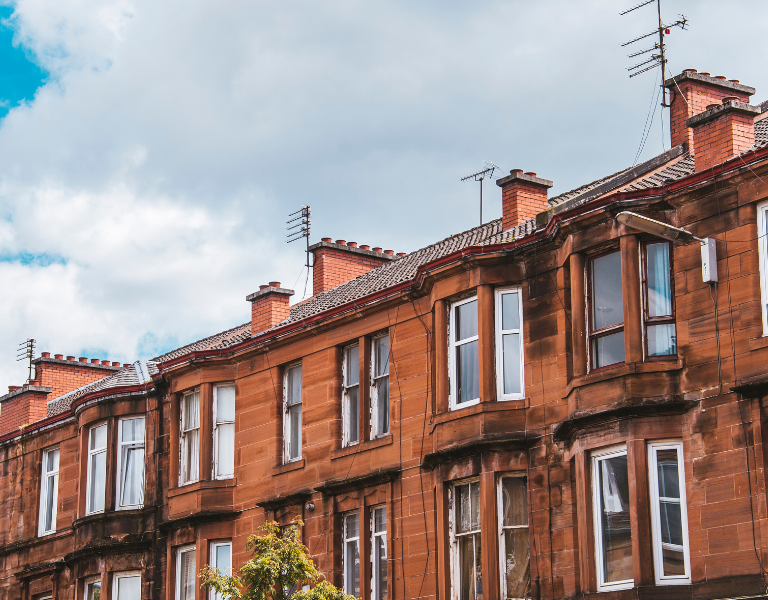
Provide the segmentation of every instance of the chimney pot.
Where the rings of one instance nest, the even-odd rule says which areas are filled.
[[[358,246],[357,242],[349,241],[348,243],[347,241],[347,246],[350,247],[355,248]]]
[[[718,107],[720,105],[716,104],[710,104],[706,106],[706,110],[711,110]]]
[[[123,367],[126,368],[131,367],[131,363],[123,363]]]
[[[711,76],[709,72],[701,72],[703,73],[699,73],[704,76],[709,76],[707,77]]]
[[[325,237],[320,239],[324,242],[330,243],[332,242],[332,238],[330,237]]]
[[[259,288],[261,290],[267,289],[270,286],[266,284],[262,285],[260,285]]]
[[[733,83],[738,84],[741,82],[737,79],[731,79],[730,82]]]
[[[67,356],[66,359],[68,361],[75,361],[75,356]]]
[[[88,358],[86,357],[79,357],[78,361],[82,363],[86,363],[88,362]]]
[[[113,362],[112,361],[111,366],[115,367],[119,367],[121,363],[119,362]]]
[[[729,101],[739,101],[739,98],[735,96],[730,96],[723,98],[722,103],[723,104],[725,104]]]
[[[533,172],[527,172],[524,174],[533,177],[537,177],[537,173]]]
[[[90,362],[93,364],[98,364],[100,363],[100,359],[96,358],[92,358]]]
[[[683,70],[684,73],[697,73],[697,69],[692,68],[688,68]]]
[[[512,169],[510,172],[510,174],[519,173],[523,173],[523,169]]]
[[[50,353],[48,352],[42,352],[41,354],[42,358],[50,358]]]
[[[393,255],[394,253],[394,251],[390,249],[386,249],[388,250],[384,250],[384,254]]]
[[[110,361],[108,360],[102,360],[101,363],[103,365],[109,365],[110,363]]]
[[[280,288],[281,287],[281,283],[278,281],[273,281],[269,282],[269,284],[270,287]]]
[[[382,248],[380,247],[373,247],[372,252],[382,253]]]
[[[346,245],[346,241],[342,239],[337,239],[335,243],[339,245]]]
[[[399,252],[395,255],[399,257],[406,256],[406,253],[404,252]]]
[[[370,250],[370,246],[368,245],[361,245],[360,248],[364,250]]]
[[[55,353],[54,358],[59,360],[63,360],[63,355],[61,354],[56,354]]]
[[[728,79],[724,76],[720,75],[721,76],[717,76],[714,78],[721,80],[726,80]]]

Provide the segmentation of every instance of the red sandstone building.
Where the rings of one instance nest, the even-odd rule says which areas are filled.
[[[125,366],[42,355],[33,381],[0,398],[0,599],[23,600],[183,600],[204,598],[195,576],[202,566],[237,567],[246,559],[245,539],[267,520],[304,519],[303,539],[320,568],[332,582],[365,599],[647,598],[765,597],[768,560],[768,510],[763,448],[768,370],[768,123],[768,111],[749,103],[754,88],[690,70],[665,83],[672,91],[672,149],[645,163],[549,199],[550,180],[516,170],[500,180],[504,217],[403,256],[328,238],[312,247],[315,260],[313,298],[289,308],[290,292],[274,281],[248,297],[252,307],[250,322],[159,357]],[[641,216],[684,229],[707,245],[676,229],[665,238],[650,234]]]

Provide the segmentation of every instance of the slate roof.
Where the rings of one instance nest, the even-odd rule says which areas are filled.
[[[506,242],[522,238],[534,232],[536,219],[531,219],[508,231],[503,231],[501,218],[448,237],[436,243],[396,259],[352,280],[291,307],[290,316],[275,328],[310,317],[412,279],[420,266],[467,247]],[[578,205],[612,192],[645,189],[661,185],[670,180],[679,179],[694,172],[694,158],[678,147],[641,164],[625,169],[549,199],[550,207],[571,201]],[[151,375],[158,372],[157,364],[178,358],[195,351],[227,348],[249,339],[252,335],[250,321],[228,330],[191,343],[145,362]],[[139,384],[135,364],[97,382],[90,384],[48,403],[48,416],[67,411],[74,400],[88,393],[120,386]],[[768,145],[768,117],[755,124],[756,143],[750,150]],[[768,101],[761,106],[768,111]]]

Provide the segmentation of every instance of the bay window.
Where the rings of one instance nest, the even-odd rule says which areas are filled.
[[[371,561],[372,565],[371,576],[371,596],[372,600],[387,600],[388,596],[387,585],[388,580],[387,563],[387,537],[386,530],[387,526],[386,509],[384,506],[376,507],[371,510]]]
[[[677,354],[675,318],[674,307],[674,292],[671,262],[671,242],[665,242],[649,241],[642,244],[643,266],[643,287],[645,339],[646,357],[652,357],[673,356]]]
[[[342,445],[347,446],[359,443],[360,426],[359,421],[360,404],[359,399],[359,344],[343,348],[342,375]]]
[[[768,337],[768,201],[757,204],[757,224],[758,242],[759,262],[761,293],[761,310],[763,326],[763,335]]]
[[[210,545],[210,566],[215,569],[218,569],[222,575],[232,575],[232,542],[228,540],[213,542]],[[212,589],[209,594],[210,600],[224,600],[222,594],[216,592]]]
[[[452,597],[456,600],[479,600],[483,598],[483,589],[481,556],[480,484],[478,480],[454,484],[451,488],[450,500],[451,510],[451,574],[453,592]]]
[[[91,427],[88,436],[88,452],[86,496],[86,514],[103,512],[105,507],[106,475],[107,449],[107,423]]]
[[[390,430],[389,375],[389,335],[381,335],[373,338],[372,344],[371,387],[371,415],[372,421],[371,434],[372,438],[388,434]]]
[[[590,258],[588,264],[589,348],[591,368],[595,369],[625,361],[622,269],[620,251],[616,251]]]
[[[59,457],[60,455],[58,447],[44,451],[42,456],[40,506],[39,527],[38,535],[42,536],[56,532],[57,501],[58,487]]]
[[[498,400],[511,400],[524,398],[524,388],[523,381],[524,369],[523,350],[522,307],[520,288],[497,289],[495,302],[496,352],[497,396]]]
[[[479,403],[479,360],[478,307],[477,296],[453,303],[450,310],[449,341],[450,404],[451,410]]]
[[[524,476],[502,476],[499,480],[498,489],[499,531],[499,549],[501,582],[502,600],[513,600],[529,598],[531,593],[528,517],[527,480]]]
[[[196,547],[193,545],[184,547],[178,549],[176,553],[176,600],[194,600],[195,596],[196,582]]]
[[[117,500],[117,509],[140,508],[143,504],[145,464],[145,417],[119,419],[118,426]]]
[[[185,393],[182,397],[181,410],[180,458],[181,462],[179,473],[179,486],[194,482],[199,479],[199,446],[200,412],[200,390],[196,389]]]
[[[627,451],[625,446],[593,453],[592,462],[593,504],[597,579],[598,591],[630,588],[634,585],[631,524],[629,500],[629,488]]]
[[[284,408],[283,429],[284,463],[300,460],[302,453],[302,366],[300,362],[286,368],[284,375]]]
[[[213,388],[213,448],[214,478],[219,479],[226,479],[234,477],[235,429],[235,385],[218,385]]]
[[[350,594],[356,598],[360,598],[360,543],[359,512],[354,512],[343,515],[343,538],[342,542],[343,552],[342,558],[343,566],[343,589],[346,594]]]
[[[657,584],[683,584],[691,582],[687,527],[687,514],[682,442],[654,442],[648,445],[650,493],[655,575]]]
[[[112,592],[113,600],[141,600],[142,596],[141,583],[141,574],[138,572],[129,572],[125,573],[116,573],[113,575]]]

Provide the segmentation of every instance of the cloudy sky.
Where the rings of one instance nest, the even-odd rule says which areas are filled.
[[[640,0],[457,1],[453,0],[319,0],[202,2],[197,0],[20,0],[0,7],[0,380],[0,389],[24,381],[24,366],[14,361],[16,346],[30,336],[38,340],[38,350],[123,361],[145,358],[249,320],[246,295],[271,279],[304,293],[303,248],[283,242],[285,215],[306,203],[313,208],[313,242],[327,235],[405,252],[478,224],[477,186],[459,179],[491,160],[505,170],[523,168],[555,181],[555,194],[631,165],[637,156],[658,76],[655,71],[629,80],[625,68],[633,64],[619,44],[654,27],[654,8],[646,7],[621,18],[618,12]],[[663,0],[667,22],[685,12],[691,30],[669,36],[669,69],[676,74],[687,66],[736,79],[758,88],[757,102],[768,99],[768,50],[762,40],[768,20],[768,2]],[[641,156],[646,159],[669,147],[657,110]],[[500,190],[486,186],[485,216],[500,215]]]

